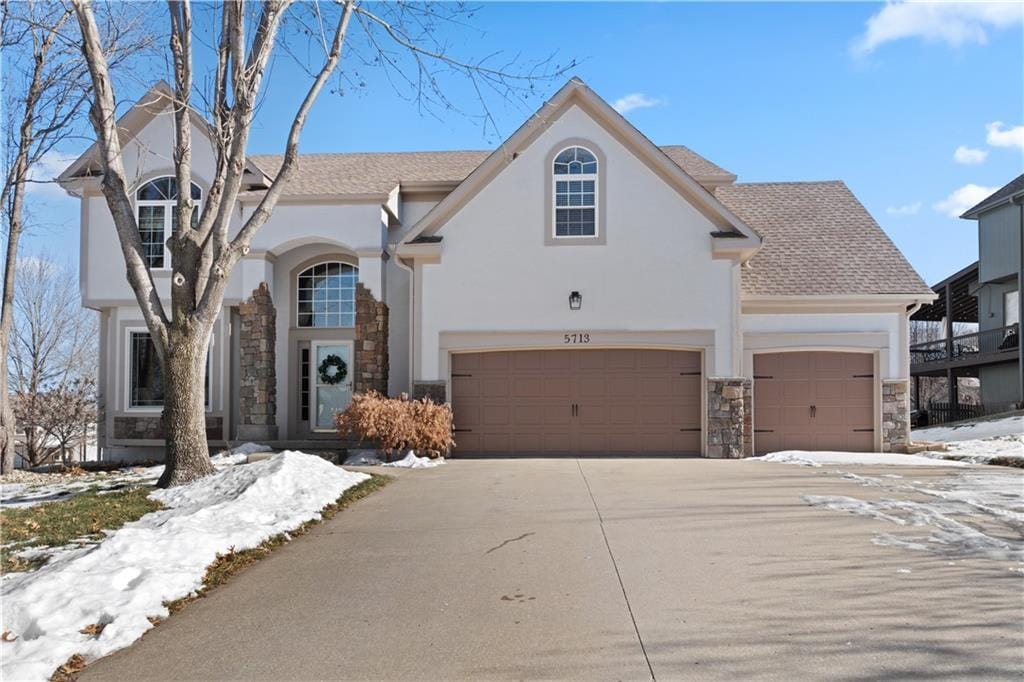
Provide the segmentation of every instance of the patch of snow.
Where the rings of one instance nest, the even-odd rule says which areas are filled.
[[[220,453],[212,458],[214,461],[219,460],[229,459],[235,463],[240,463],[245,462],[248,455],[256,453],[273,452],[274,448],[264,444],[249,442],[242,444]]]
[[[882,500],[872,501],[845,496],[803,496],[803,500],[811,505],[873,518],[905,528],[929,528],[928,535],[881,533],[872,540],[875,544],[929,552],[959,559],[971,557],[1024,563],[1024,477],[1015,472],[969,469],[954,476],[928,482],[914,481],[909,483],[839,472],[842,477],[866,487],[880,488],[890,495]]]
[[[201,587],[206,570],[218,554],[255,547],[268,538],[319,517],[321,509],[338,498],[345,490],[369,477],[365,474],[345,471],[320,458],[298,452],[283,452],[262,462],[223,469],[191,484],[151,494],[169,508],[150,513],[114,532],[99,545],[60,558],[34,572],[23,574],[5,582],[2,588],[3,610],[0,628],[18,639],[2,643],[4,653],[0,671],[4,679],[47,680],[56,668],[77,652],[90,661],[131,644],[152,627],[148,617],[164,618],[169,614],[163,603],[189,595]],[[97,622],[106,626],[98,636],[80,634],[81,629]]]
[[[375,453],[371,451],[364,451],[352,454],[347,457],[344,463],[345,466],[375,466],[383,464],[383,463]]]
[[[803,451],[792,450],[771,453],[757,457],[747,458],[747,461],[758,461],[786,463],[812,467],[819,467],[823,465],[890,465],[913,466],[967,466],[964,462],[941,460],[930,457],[893,453],[863,453],[859,452]]]
[[[439,458],[433,459],[426,457],[417,457],[411,449],[404,458],[395,462],[384,463],[382,466],[388,467],[416,469],[436,467],[444,463],[444,458]]]
[[[927,457],[942,458],[953,456],[970,463],[983,464],[997,458],[1020,459],[1024,458],[1024,434],[1012,434],[1014,435],[995,436],[982,439],[948,442],[946,452],[931,451],[920,454]]]
[[[1020,436],[1024,431],[1024,415],[1015,415],[998,419],[976,421],[964,424],[934,426],[913,430],[911,435],[912,440],[948,442],[983,439],[998,436]]]

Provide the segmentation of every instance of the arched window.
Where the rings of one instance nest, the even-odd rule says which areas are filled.
[[[591,151],[583,147],[573,146],[563,150],[556,155],[553,162],[554,188],[554,236],[558,238],[593,237],[597,235],[597,201],[598,167],[597,159]]]
[[[297,327],[355,327],[355,289],[358,278],[358,267],[345,263],[332,261],[317,264],[305,270],[298,275],[297,290]]]
[[[167,176],[154,179],[141,186],[136,192],[136,200],[137,222],[142,240],[147,261],[150,268],[165,268],[165,243],[168,235],[172,233],[176,223],[175,207],[178,199],[178,190],[176,178]],[[191,188],[191,197],[196,204],[191,217],[192,227],[197,226],[201,207],[202,189],[193,182]]]

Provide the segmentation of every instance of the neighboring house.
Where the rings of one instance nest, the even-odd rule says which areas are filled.
[[[657,147],[578,79],[571,80],[495,151],[305,154],[274,213],[232,276],[210,351],[208,430],[214,444],[235,440],[332,440],[332,416],[358,391],[372,389],[453,403],[457,453],[663,453],[729,457],[785,448],[899,451],[908,441],[908,311],[935,297],[843,182],[736,183],[736,176],[683,146]],[[97,150],[93,147],[60,176],[63,187],[82,199],[82,303],[101,312],[102,440],[105,458],[151,455],[162,442],[160,370],[125,276],[115,230],[99,188]],[[127,171],[135,183],[139,221],[158,287],[166,296],[170,277],[163,241],[168,233],[174,189],[166,86],[160,85],[122,118]],[[279,167],[280,156],[252,156],[236,216],[249,214]],[[195,116],[194,192],[200,203],[214,165],[205,123]],[[339,384],[330,382],[343,362],[348,374]]]
[[[1024,231],[1024,175],[1021,175],[965,213],[960,217],[978,221],[979,260],[932,287],[938,296],[935,302],[918,310],[911,318],[916,322],[943,322],[942,339],[914,344],[911,348],[912,372],[918,392],[921,377],[946,377],[946,400],[923,405],[917,400],[919,409],[927,411],[931,422],[948,421],[1014,409],[1024,403],[1024,369],[1021,365],[1020,342],[1022,256],[1022,235]],[[962,400],[958,388],[958,378],[977,377],[980,382],[981,404],[969,404]],[[957,323],[977,324],[977,332],[957,333]]]

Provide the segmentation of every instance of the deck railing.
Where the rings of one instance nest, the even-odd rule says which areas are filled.
[[[967,361],[985,356],[1017,351],[1020,345],[1019,324],[1008,326],[932,341],[910,345],[911,364],[950,361]]]

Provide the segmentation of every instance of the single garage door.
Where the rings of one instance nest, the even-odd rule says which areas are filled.
[[[488,453],[528,455],[591,454],[699,454],[701,441],[701,387],[699,352],[627,349],[552,350],[453,354],[451,365],[456,454]]]
[[[754,355],[754,433],[755,449],[758,454],[781,450],[816,450],[871,451],[874,446],[874,357],[866,353],[815,352],[792,352]]]

